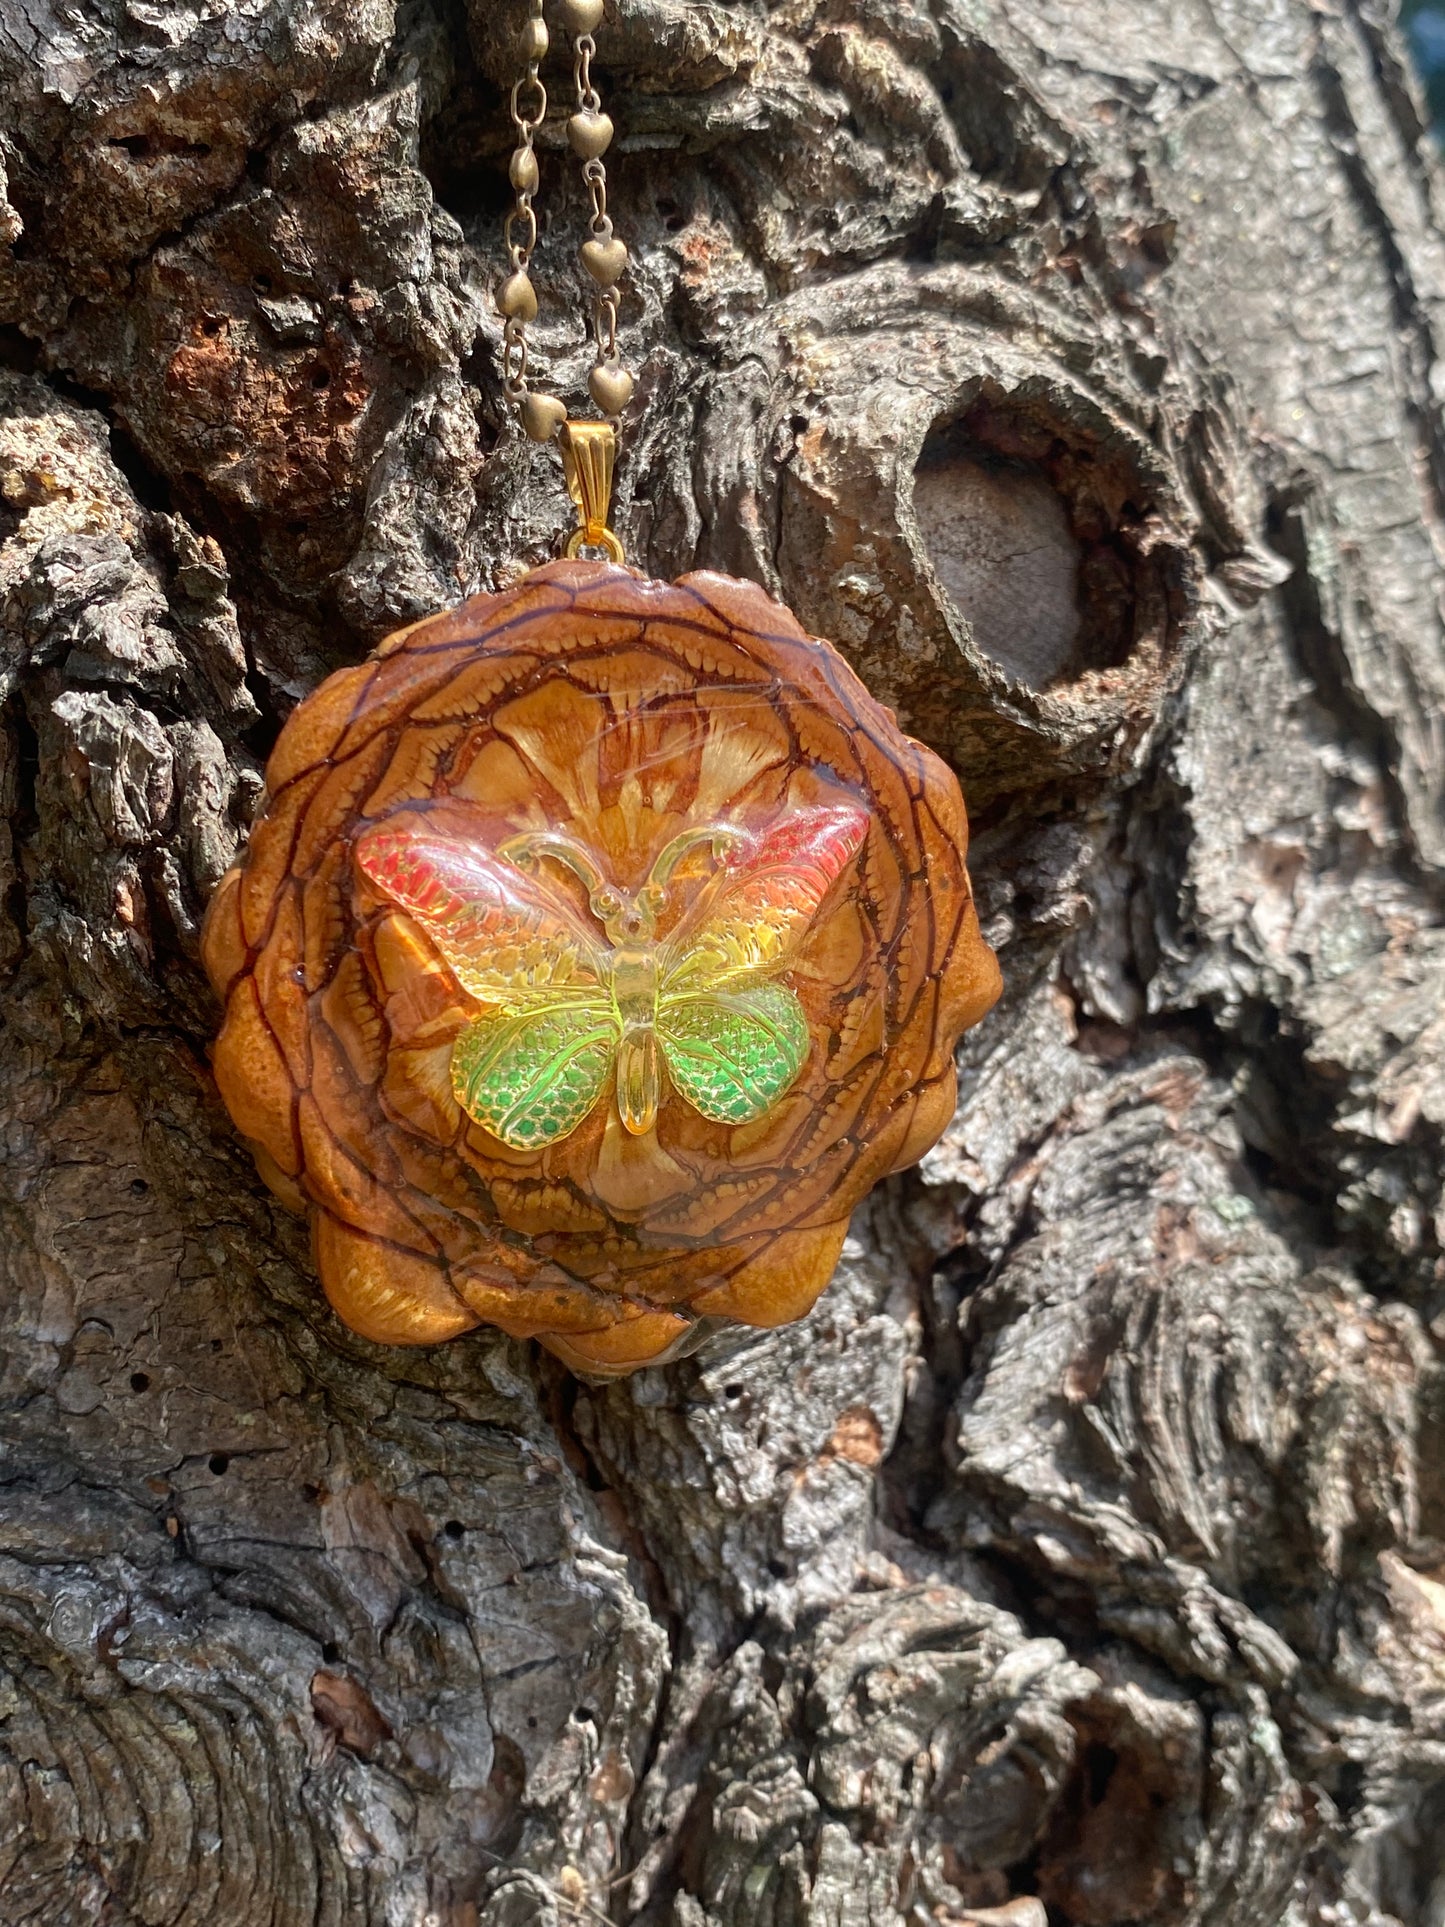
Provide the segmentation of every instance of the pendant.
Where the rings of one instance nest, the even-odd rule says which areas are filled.
[[[432,1344],[484,1323],[539,1342],[583,1375],[617,1375],[688,1349],[715,1319],[772,1327],[804,1315],[832,1275],[853,1209],[877,1180],[918,1160],[954,1115],[956,1040],[997,998],[998,966],[980,935],[965,866],[967,823],[957,780],[937,756],[905,735],[835,653],[756,587],[707,572],[661,584],[613,562],[569,558],[389,637],[366,663],[335,673],[291,714],[268,764],[266,799],[244,855],[220,883],[204,925],[203,958],[225,1011],[213,1066],[226,1105],[276,1195],[311,1218],[319,1277],[334,1309],[359,1334],[389,1344]],[[605,547],[610,451],[584,434],[567,440],[580,546]]]

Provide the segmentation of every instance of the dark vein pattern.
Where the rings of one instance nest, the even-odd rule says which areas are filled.
[[[268,765],[270,802],[243,858],[221,883],[206,924],[206,964],[227,1008],[214,1063],[228,1106],[278,1195],[312,1214],[321,1279],[336,1310],[358,1331],[385,1342],[427,1344],[489,1321],[592,1373],[624,1371],[677,1349],[703,1317],[777,1326],[806,1312],[833,1271],[852,1209],[880,1177],[917,1161],[954,1114],[956,1038],[995,1001],[998,970],[979,933],[965,866],[966,822],[957,782],[936,755],[906,737],[843,664],[759,591],[719,576],[693,576],[670,588],[596,563],[557,563],[383,643],[373,662],[337,673],[294,713]],[[653,1131],[629,1137],[609,1100],[541,1149],[505,1145],[457,1103],[451,1053],[477,1008],[413,921],[356,867],[355,837],[378,822],[472,835],[494,849],[521,832],[567,831],[631,890],[674,836],[719,820],[757,821],[843,796],[866,809],[869,828],[850,884],[829,894],[788,973],[807,1026],[809,1051],[795,1083],[764,1116],[734,1125],[664,1102]]]

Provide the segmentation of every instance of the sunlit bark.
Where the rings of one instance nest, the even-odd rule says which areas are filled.
[[[822,0],[775,7],[631,0],[600,30],[615,219],[633,254],[622,319],[637,383],[616,527],[650,572],[723,567],[780,593],[962,777],[976,824],[973,877],[1007,990],[963,1052],[961,1108],[940,1149],[858,1212],[839,1274],[810,1319],[599,1390],[500,1336],[398,1353],[350,1337],[322,1306],[301,1228],[261,1187],[210,1083],[197,920],[244,832],[278,723],[302,693],[393,628],[551,555],[563,517],[558,466],[506,422],[494,361],[513,17],[493,0],[269,0],[66,8],[13,0],[0,7],[0,405],[1,995],[0,1922],[537,1927],[585,1917],[676,1927],[914,1927],[927,1921],[1236,1927],[1440,1919],[1445,1808],[1445,1337],[1442,537],[1439,185],[1394,34],[1365,0]],[[574,402],[585,386],[575,167],[547,137],[537,347],[549,383]]]

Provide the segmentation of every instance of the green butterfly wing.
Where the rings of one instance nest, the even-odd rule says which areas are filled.
[[[515,1150],[537,1150],[566,1136],[578,1126],[597,1101],[606,1084],[618,1041],[617,1021],[608,1008],[598,1003],[579,1003],[510,1013],[483,1014],[459,1035],[451,1054],[452,1086],[459,1105],[475,1121]]]
[[[804,1012],[795,994],[780,984],[767,984],[720,995],[662,997],[657,1027],[665,1062],[674,1086],[693,1107],[710,1120],[732,1124],[745,1124],[767,1113],[793,1084],[807,1056],[809,1041]]]

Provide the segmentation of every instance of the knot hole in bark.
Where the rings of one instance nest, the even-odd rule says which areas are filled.
[[[1187,1896],[1177,1873],[1174,1821],[1190,1791],[1189,1776],[1197,1767],[1189,1715],[1183,1712],[1167,1740],[1140,1732],[1101,1701],[1095,1701],[1090,1716],[1075,1722],[1082,1745],[1033,1869],[1038,1892],[1049,1907],[1078,1927],[1114,1927],[1117,1922],[1147,1920],[1159,1927],[1172,1927],[1183,1918]]]
[[[1018,684],[1042,690],[1127,661],[1134,640],[1132,567],[1121,540],[1121,523],[1135,514],[1122,477],[1079,436],[1061,434],[1040,410],[982,402],[957,419],[937,423],[926,437],[913,478],[914,509],[920,532],[940,583],[970,626],[976,647]]]

